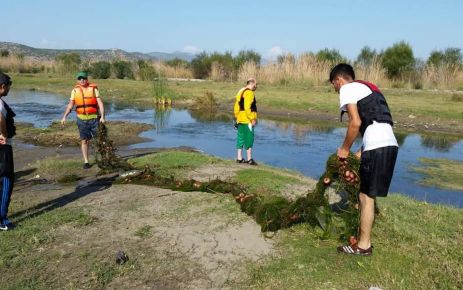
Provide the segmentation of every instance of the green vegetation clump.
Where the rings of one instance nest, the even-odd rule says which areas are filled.
[[[58,64],[58,71],[59,71],[64,74],[71,75],[75,74],[79,69],[79,67],[82,62],[80,55],[77,53],[64,53],[66,54],[61,54],[56,56],[56,60]]]
[[[335,49],[330,49],[326,48],[319,51],[315,54],[316,59],[320,60],[319,61],[331,63],[333,65],[343,62],[347,62],[347,59],[341,55],[339,51]]]
[[[60,122],[53,122],[48,128],[36,128],[29,124],[22,123],[18,124],[18,134],[16,137],[26,142],[43,146],[78,146],[80,142],[76,121],[71,121],[62,126]],[[152,125],[118,121],[105,122],[109,132],[109,137],[113,140],[115,145],[125,145],[132,144],[144,141],[144,139],[137,135],[154,127]]]
[[[142,174],[135,176],[127,176],[119,182],[159,186],[178,191],[200,191],[218,193],[231,194],[240,205],[242,211],[253,217],[260,226],[263,232],[274,231],[299,223],[309,223],[313,226],[319,226],[324,230],[326,235],[333,233],[340,234],[344,239],[356,234],[357,224],[353,222],[358,219],[358,211],[356,207],[359,185],[358,174],[359,160],[351,154],[346,161],[340,161],[334,153],[327,161],[326,170],[318,182],[314,190],[309,191],[307,195],[292,202],[279,195],[252,193],[245,187],[237,183],[218,180],[203,182],[192,179],[184,180],[178,179],[173,176],[165,177],[152,170],[145,160],[141,163],[145,166]],[[338,217],[345,221],[341,226],[337,226],[334,219],[335,213],[328,204],[324,191],[335,181],[339,181],[337,190],[341,190],[349,194],[348,200]],[[201,158],[196,162],[204,162],[204,157]],[[155,155],[149,158],[157,159]],[[186,162],[190,167],[192,162]],[[250,184],[256,180],[249,180]]]
[[[463,161],[451,160],[446,159],[442,159],[420,158],[421,166],[413,166],[411,169],[416,172],[421,174],[423,177],[420,183],[427,186],[431,186],[446,189],[459,191],[463,191],[463,179],[461,178],[463,175]]]
[[[412,72],[414,68],[415,63],[415,59],[413,53],[412,47],[406,42],[402,41],[403,42],[396,43],[391,47],[386,49],[382,54],[382,65],[386,70],[387,74],[390,79],[397,79],[403,76]]]
[[[127,61],[116,61],[112,63],[112,68],[114,76],[118,79],[134,79],[134,76],[131,63]]]
[[[90,73],[90,74],[93,78],[100,79],[107,79],[111,77],[111,63],[110,63],[106,61],[100,61],[91,64]]]

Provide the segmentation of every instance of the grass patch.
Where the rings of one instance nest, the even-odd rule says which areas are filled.
[[[70,182],[70,178],[76,180],[81,178],[85,175],[90,174],[96,174],[98,170],[96,166],[86,170],[82,169],[82,164],[83,164],[81,159],[65,159],[57,157],[47,157],[49,158],[42,159],[35,162],[32,166],[38,169],[35,172],[35,173],[46,179],[56,181]]]
[[[79,146],[80,142],[79,133],[76,121],[68,122],[63,126],[58,122],[54,122],[47,128],[36,128],[31,125],[33,124],[18,124],[18,133],[17,137],[25,142],[43,146],[58,146],[62,145],[71,146]],[[142,132],[153,128],[153,125],[118,121],[112,121],[110,122],[106,122],[110,139],[114,141],[114,145],[126,145],[138,143],[145,141],[145,139],[137,136]]]
[[[372,257],[353,257],[336,253],[337,240],[321,240],[319,231],[306,225],[299,225],[280,231],[277,239],[278,247],[282,252],[279,258],[273,258],[260,265],[250,264],[249,269],[251,276],[249,284],[258,289],[367,289],[372,286],[377,286],[383,289],[459,289],[463,284],[463,226],[462,210],[415,201],[401,195],[392,195],[380,200],[381,216],[377,218],[373,232],[374,253]]]
[[[277,194],[286,188],[288,184],[303,184],[298,178],[283,174],[278,172],[261,169],[245,169],[237,172],[236,179],[238,182],[246,186],[247,189],[252,193],[266,195],[273,194]]]
[[[459,161],[446,159],[441,159],[419,158],[421,166],[414,166],[410,169],[415,172],[420,173],[423,177],[420,183],[427,186],[431,186],[436,187],[453,190],[463,191],[463,161]]]
[[[175,151],[168,151],[152,154],[151,154],[140,157],[129,159],[129,163],[138,168],[142,168],[148,165],[153,168],[155,172],[161,176],[166,177],[174,176],[176,178],[180,178],[185,176],[185,174],[194,169],[208,164],[215,164],[221,162],[218,158],[201,154],[197,152]]]
[[[54,272],[56,265],[62,258],[63,253],[55,249],[54,246],[58,241],[67,241],[66,239],[58,229],[62,227],[81,228],[94,222],[95,218],[78,209],[59,208],[52,211],[46,212],[35,217],[26,218],[22,220],[15,230],[1,233],[2,249],[0,252],[0,268],[2,269],[1,286],[2,289],[48,289],[63,288],[68,283],[65,277]]]
[[[152,233],[151,234],[151,229],[152,227],[148,225],[146,225],[140,228],[135,232],[135,236],[142,238],[144,238],[149,237]]]
[[[83,164],[81,159],[65,159],[57,157],[49,157],[44,159],[38,160],[31,166],[38,169],[33,174],[39,174],[41,178],[43,178],[54,181],[66,183],[76,181],[90,174],[95,174],[99,171],[97,166],[93,166],[89,169],[82,169],[82,164]]]

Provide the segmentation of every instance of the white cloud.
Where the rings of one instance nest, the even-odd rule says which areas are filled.
[[[269,60],[276,60],[278,56],[283,54],[284,52],[284,50],[279,46],[273,46],[267,51],[266,58]]]
[[[191,45],[188,45],[183,48],[182,52],[184,52],[192,54],[197,54],[203,51],[199,48],[195,46]]]

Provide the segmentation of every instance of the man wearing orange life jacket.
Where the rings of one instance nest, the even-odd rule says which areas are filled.
[[[83,168],[87,169],[91,167],[88,160],[88,152],[89,142],[96,134],[99,122],[105,123],[104,106],[100,98],[98,89],[96,85],[88,82],[88,73],[80,71],[77,75],[78,82],[72,91],[70,100],[67,106],[60,124],[64,124],[68,115],[74,106],[76,106],[77,120],[81,142],[81,148],[84,160],[84,164]]]

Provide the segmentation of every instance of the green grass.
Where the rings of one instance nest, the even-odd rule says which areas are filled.
[[[135,236],[142,238],[144,238],[149,237],[152,233],[151,234],[151,229],[152,227],[148,225],[146,225],[140,228],[135,232]]]
[[[72,176],[74,180],[85,175],[90,172],[95,173],[98,171],[97,165],[92,167],[92,168],[85,171],[82,168],[83,161],[77,158],[71,159],[72,158],[65,159],[57,157],[46,157],[48,158],[41,159],[32,164],[32,168],[33,167],[37,169],[33,174],[39,174],[41,178],[47,178],[45,179],[56,181],[61,180],[63,181],[67,179]]]
[[[38,128],[34,127],[29,123],[19,123],[17,127],[18,131],[16,138],[20,139],[28,143],[44,146],[57,146],[61,145],[72,146],[79,146],[80,142],[79,133],[76,121],[68,121],[64,126],[57,122],[52,123],[48,128]],[[145,139],[137,136],[142,132],[153,128],[153,125],[139,123],[115,121],[105,123],[108,129],[109,136],[114,145],[128,145],[144,141]]]
[[[244,169],[238,171],[236,177],[235,177],[238,182],[246,186],[246,187],[250,193],[264,194],[264,195],[281,193],[288,185],[295,184],[303,184],[296,176],[290,176],[277,171],[265,169]]]
[[[463,191],[463,161],[452,160],[446,159],[440,159],[420,158],[421,166],[414,166],[410,169],[421,174],[423,177],[420,183],[424,185],[459,191]]]
[[[61,277],[54,272],[55,265],[61,258],[62,253],[57,250],[53,249],[58,240],[62,242],[68,242],[65,237],[58,233],[57,229],[61,227],[74,228],[82,228],[93,223],[94,217],[90,216],[83,211],[77,209],[59,208],[52,211],[46,212],[38,216],[24,219],[15,230],[1,233],[0,267],[2,270],[2,275],[0,279],[2,289],[49,289],[54,288],[58,285],[64,286],[67,281],[66,277]]]
[[[175,151],[169,151],[146,155],[141,157],[133,158],[128,160],[135,168],[143,168],[147,165],[154,169],[155,172],[161,176],[167,177],[172,176],[179,178],[184,177],[186,173],[199,167],[209,164],[219,163],[220,159],[195,152]]]
[[[248,266],[251,276],[250,284],[259,289],[367,289],[372,286],[377,286],[383,289],[461,289],[463,282],[463,215],[462,210],[415,201],[401,195],[392,195],[379,201],[381,215],[376,221],[373,232],[374,253],[372,257],[353,257],[336,253],[335,247],[340,244],[334,238],[323,240],[319,238],[321,233],[305,225],[299,225],[279,232],[277,239],[278,248],[281,252],[280,258],[273,258],[260,265],[253,264]]]
[[[412,122],[416,124],[436,123],[450,130],[462,131],[462,125],[459,121],[456,128],[453,121],[462,119],[463,110],[461,106],[449,106],[449,102],[453,97],[452,93],[445,91],[411,90],[399,89],[383,89],[394,117],[402,122]],[[314,112],[337,116],[339,112],[338,96],[330,86],[315,87],[302,84],[280,85],[271,85],[261,84],[256,92],[260,111],[267,111],[267,115],[278,114],[285,112],[294,112],[308,114]],[[206,91],[211,92],[217,99],[221,107],[227,110],[231,110],[235,95],[243,84],[239,83],[203,81],[205,82],[171,82],[167,86],[172,95],[168,97],[179,103],[190,102],[203,97]],[[154,91],[152,82],[128,80],[94,80],[99,85],[103,98],[117,103],[134,106],[153,106]],[[33,89],[58,93],[68,96],[74,83],[72,79],[37,74],[32,76],[13,75],[14,89]],[[415,115],[416,119],[410,120],[408,115]]]

